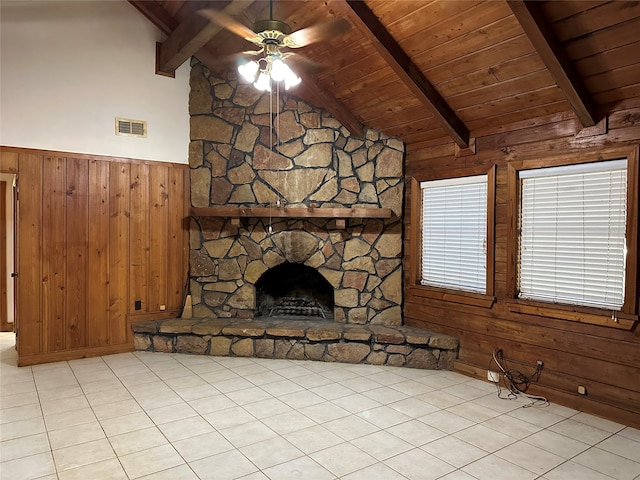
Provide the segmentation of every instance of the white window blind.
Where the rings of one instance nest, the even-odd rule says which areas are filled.
[[[521,190],[519,294],[520,298],[613,309],[620,309],[624,301],[627,162],[623,160],[524,171],[520,172]]]
[[[486,239],[487,217],[487,175],[421,182],[422,196],[422,284],[482,293],[486,293]]]

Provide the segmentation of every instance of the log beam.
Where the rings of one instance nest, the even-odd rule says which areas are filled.
[[[470,135],[468,129],[431,83],[426,78],[367,5],[362,0],[344,0],[354,14],[349,15],[350,20],[354,22],[359,30],[372,42],[373,46],[410,90],[431,112],[440,125],[461,149],[468,148]]]
[[[596,109],[587,90],[560,42],[545,19],[539,2],[519,0],[508,0],[508,4],[521,26],[564,95],[581,123],[585,127],[595,126],[597,122]]]

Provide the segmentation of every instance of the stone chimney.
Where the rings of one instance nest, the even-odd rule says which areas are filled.
[[[191,171],[191,203],[193,207],[233,206],[242,207],[311,207],[315,209],[342,207],[387,208],[394,212],[391,218],[349,219],[344,229],[331,218],[247,218],[238,224],[225,217],[199,217],[191,220],[190,287],[194,316],[251,318],[255,315],[256,283],[267,270],[285,262],[299,263],[315,268],[334,288],[334,321],[346,323],[400,325],[401,321],[402,292],[403,198],[404,181],[403,174],[404,143],[369,128],[363,138],[355,137],[334,118],[321,109],[287,94],[269,96],[233,78],[221,79],[194,60],[191,73],[191,141],[189,155]]]

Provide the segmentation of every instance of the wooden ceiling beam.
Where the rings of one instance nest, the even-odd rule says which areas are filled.
[[[140,0],[129,0],[129,3],[134,7],[145,17],[155,25],[160,31],[166,35],[170,35],[175,30],[179,23],[158,3],[154,1]]]
[[[468,129],[431,83],[426,79],[420,70],[391,35],[369,7],[361,0],[343,0],[345,4],[349,6],[352,14],[347,11],[348,17],[371,42],[375,48],[404,83],[430,111],[441,126],[452,138],[457,145],[463,149],[468,147],[470,135]]]
[[[129,3],[133,6],[161,31],[169,37],[179,27],[180,23],[167,12],[160,4],[153,1],[143,0],[129,0]],[[201,48],[197,52],[193,54],[199,60],[208,67],[215,71],[216,62],[215,61],[217,57],[205,48]]]
[[[164,74],[172,74],[188,59],[195,54],[222,29],[221,27],[211,22],[197,13],[193,13],[177,26],[177,27],[159,47],[157,52],[156,67],[157,73]]]
[[[596,108],[585,86],[560,42],[545,19],[539,2],[519,0],[507,0],[508,4],[521,26],[564,95],[581,123],[585,127],[594,126],[597,122]]]
[[[223,28],[195,11],[177,26],[160,46],[156,63],[157,73],[168,75],[174,74],[176,69],[180,67],[185,61],[198,52]],[[239,14],[253,3],[253,0],[233,0],[221,11],[232,17]]]

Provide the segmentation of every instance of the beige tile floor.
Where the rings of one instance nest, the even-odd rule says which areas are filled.
[[[144,479],[344,480],[455,479],[519,480],[536,479],[557,480],[640,479],[640,431],[557,405],[525,408],[526,402],[497,399],[494,385],[450,372],[314,362],[197,356],[140,352],[17,368],[13,334],[1,333],[0,476],[2,480],[41,479],[61,480]]]

